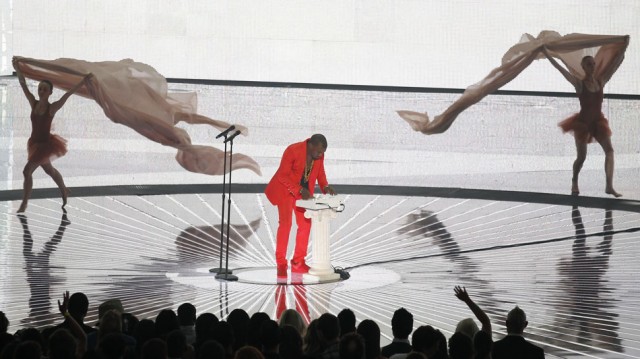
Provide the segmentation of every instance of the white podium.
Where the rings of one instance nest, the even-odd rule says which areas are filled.
[[[340,280],[340,275],[336,273],[331,265],[330,254],[330,242],[329,238],[330,230],[330,223],[331,219],[336,218],[338,213],[344,208],[343,202],[344,196],[338,195],[334,196],[326,195],[321,195],[308,200],[296,200],[296,206],[306,209],[304,216],[311,219],[312,261],[309,272],[303,276],[303,282],[322,282]]]

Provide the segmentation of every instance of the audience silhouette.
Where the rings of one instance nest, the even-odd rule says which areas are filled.
[[[302,315],[296,309],[287,309],[279,313],[280,318],[271,318],[266,312],[257,312],[250,316],[244,309],[233,309],[222,322],[213,313],[203,313],[196,317],[195,305],[183,302],[178,308],[178,315],[171,309],[161,310],[154,320],[146,319],[138,320],[133,314],[127,314],[132,337],[122,332],[123,310],[117,299],[108,300],[100,305],[101,316],[96,329],[83,323],[90,301],[83,293],[64,294],[62,302],[58,301],[59,311],[65,318],[61,323],[41,330],[34,328],[22,330],[14,335],[7,333],[9,319],[0,311],[0,358],[101,358],[136,359],[140,358],[227,359],[249,358],[280,359],[401,359],[424,358],[431,359],[544,358],[544,350],[526,340],[523,335],[528,323],[525,312],[517,306],[508,313],[506,321],[507,336],[493,343],[491,322],[484,312],[471,298],[465,287],[454,286],[454,296],[466,304],[481,324],[480,330],[471,318],[462,319],[448,340],[440,330],[430,325],[421,325],[413,331],[414,317],[406,308],[399,308],[394,312],[391,322],[393,342],[381,348],[381,331],[377,322],[367,318],[356,325],[355,312],[348,308],[341,310],[337,316],[326,312],[306,325]],[[574,218],[578,235],[576,241],[585,240],[580,218]],[[605,215],[605,236],[611,236],[610,214]]]

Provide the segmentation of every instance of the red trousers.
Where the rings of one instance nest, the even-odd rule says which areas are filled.
[[[297,227],[295,251],[292,260],[298,263],[303,261],[307,254],[308,243],[311,226],[311,220],[304,217],[305,208],[295,207],[296,199],[292,196],[288,199],[283,201],[278,205],[279,223],[277,233],[276,254],[276,261],[277,265],[287,265],[286,256],[292,222],[292,212],[295,214]]]

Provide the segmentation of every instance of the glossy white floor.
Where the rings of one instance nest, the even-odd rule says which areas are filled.
[[[207,269],[218,266],[221,178],[184,173],[173,161],[173,151],[150,143],[103,118],[92,102],[75,98],[60,117],[56,130],[70,141],[70,153],[55,163],[73,190],[65,218],[55,189],[37,190],[24,217],[16,216],[28,128],[27,106],[14,80],[2,80],[3,112],[1,135],[3,189],[0,193],[0,308],[11,319],[10,331],[29,326],[45,326],[57,320],[55,302],[64,290],[86,292],[92,305],[87,322],[95,321],[99,302],[120,297],[126,310],[141,318],[154,318],[158,311],[191,301],[200,312],[211,312],[221,317],[238,306],[250,312],[264,311],[274,316],[285,307],[296,308],[309,318],[349,307],[359,319],[372,318],[381,326],[384,344],[390,340],[390,315],[401,305],[413,312],[417,325],[431,324],[449,336],[459,320],[473,315],[453,294],[454,285],[465,285],[474,299],[488,312],[494,325],[494,340],[504,334],[504,316],[516,303],[529,315],[528,337],[543,346],[550,357],[632,358],[640,356],[640,320],[637,281],[640,228],[638,126],[633,116],[639,108],[636,100],[607,101],[618,159],[617,189],[625,194],[624,200],[603,198],[602,151],[593,146],[584,172],[581,197],[566,196],[573,152],[572,138],[558,134],[554,121],[578,100],[540,97],[491,96],[443,135],[429,137],[412,132],[392,111],[401,108],[439,107],[455,95],[326,90],[174,85],[178,87],[198,90],[203,114],[247,125],[253,132],[237,141],[236,150],[254,156],[262,166],[263,178],[244,171],[235,172],[229,266],[239,274],[272,267],[277,213],[260,191],[275,169],[284,146],[319,131],[328,136],[327,169],[331,182],[347,197],[345,210],[332,222],[331,251],[334,265],[347,269],[352,278],[335,283],[303,286],[216,281]],[[193,134],[194,142],[210,142],[217,132],[206,129]],[[36,188],[51,187],[50,180],[37,172]]]

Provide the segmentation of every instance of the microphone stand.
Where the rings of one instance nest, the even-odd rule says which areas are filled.
[[[225,139],[225,148],[227,142],[230,142],[229,159],[229,177],[228,190],[227,205],[228,209],[227,212],[226,235],[226,259],[224,271],[216,274],[215,278],[227,281],[237,281],[238,277],[232,274],[231,275],[232,271],[228,270],[229,251],[230,231],[230,224],[231,202],[231,188],[232,166],[233,144],[233,139],[241,133],[239,130],[232,135]],[[221,228],[221,234],[223,229]],[[225,160],[226,162],[226,155]]]
[[[216,138],[224,137],[224,154],[223,175],[222,198],[222,211],[221,215],[220,236],[219,266],[216,268],[211,268],[208,272],[219,274],[233,273],[227,269],[222,267],[223,252],[224,238],[224,227],[225,205],[226,183],[226,170],[227,148],[227,134],[236,127],[232,125],[231,127],[219,134]]]

